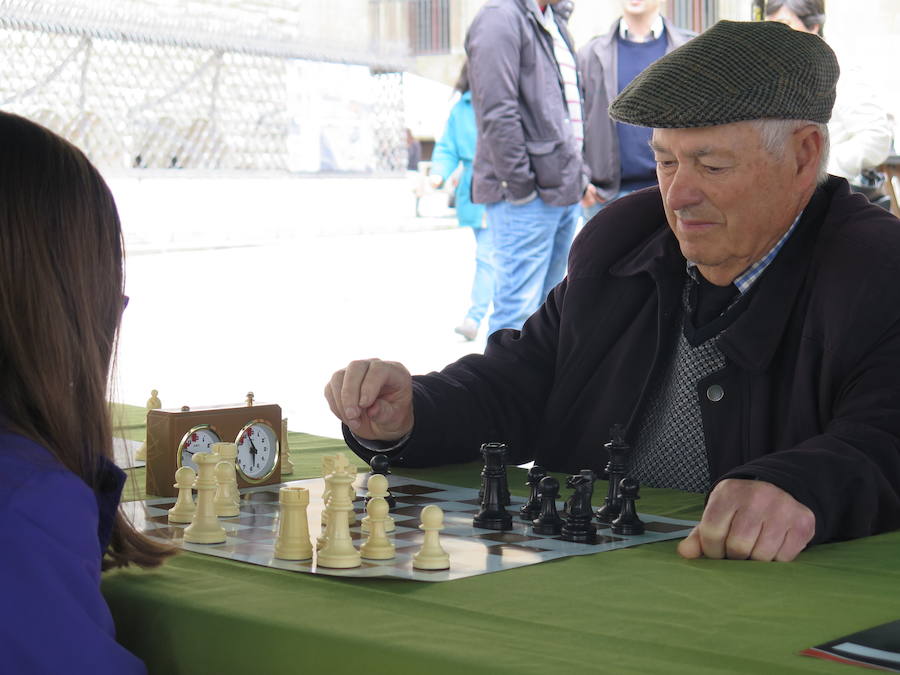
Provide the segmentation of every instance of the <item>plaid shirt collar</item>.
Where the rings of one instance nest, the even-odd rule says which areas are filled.
[[[754,263],[733,281],[734,286],[736,287],[740,295],[745,294],[773,261],[787,240],[796,228],[802,213],[795,219],[790,227],[785,233],[765,255],[759,260]],[[697,269],[697,263],[687,259],[686,264],[688,274],[696,281],[698,280],[699,271]]]

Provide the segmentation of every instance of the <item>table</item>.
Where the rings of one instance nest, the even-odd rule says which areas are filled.
[[[707,560],[687,561],[677,557],[675,541],[568,559],[438,584],[388,580],[355,580],[284,572],[183,552],[157,571],[121,570],[104,574],[103,590],[115,618],[120,642],[147,662],[150,672],[169,675],[211,673],[364,673],[449,675],[606,672],[611,673],[854,673],[853,667],[798,655],[799,650],[900,617],[900,531],[861,540],[816,546],[789,564]],[[639,510],[681,518],[699,518],[703,497],[678,491],[643,489]],[[346,449],[341,441],[291,433],[290,442],[297,478],[315,475],[320,455]],[[401,472],[437,482],[477,487],[481,465],[470,464]],[[508,480],[513,494],[526,495],[524,470],[511,467]],[[602,501],[607,484],[597,481],[595,503]]]

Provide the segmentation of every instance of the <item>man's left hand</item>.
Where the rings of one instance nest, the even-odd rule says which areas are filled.
[[[791,561],[804,549],[815,533],[815,516],[812,511],[783,490],[768,482],[738,479],[727,479],[720,482],[711,493],[699,525],[678,546],[678,553],[685,558],[707,557],[712,558],[749,559],[763,561]]]

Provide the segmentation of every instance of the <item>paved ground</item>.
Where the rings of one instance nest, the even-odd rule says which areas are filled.
[[[151,389],[156,388],[165,407],[241,402],[250,389],[260,401],[281,403],[292,429],[333,436],[339,431],[321,392],[332,372],[352,359],[371,356],[402,361],[415,373],[436,369],[468,352],[484,350],[484,337],[469,344],[451,330],[465,314],[474,266],[474,238],[446,215],[441,194],[428,199],[422,209],[435,217],[415,218],[412,194],[402,179],[266,180],[153,179],[109,178],[123,217],[127,248],[126,291],[132,299],[122,321],[116,383],[118,401],[143,406]]]

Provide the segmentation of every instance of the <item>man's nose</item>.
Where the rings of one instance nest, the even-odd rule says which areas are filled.
[[[679,166],[668,180],[665,189],[664,196],[670,209],[677,211],[696,206],[703,202],[704,196],[698,183],[696,173],[688,167]]]

